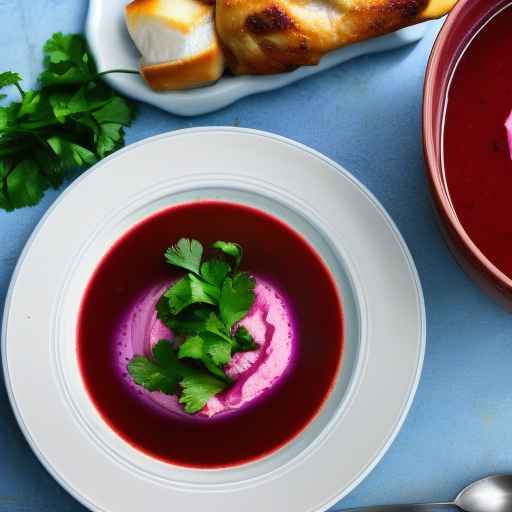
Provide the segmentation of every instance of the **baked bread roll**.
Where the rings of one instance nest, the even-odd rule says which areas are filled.
[[[237,74],[266,74],[290,71],[300,66],[317,64],[323,55],[340,47],[391,32],[409,25],[446,14],[458,0],[216,0],[216,28],[223,45],[226,57],[231,70]]]
[[[141,73],[151,88],[158,91],[187,89],[207,84],[217,80],[224,72],[224,57],[216,34],[214,18],[214,6],[198,0],[135,0],[126,6],[126,19],[128,31],[142,56],[140,68]]]

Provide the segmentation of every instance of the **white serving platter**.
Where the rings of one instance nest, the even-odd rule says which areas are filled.
[[[151,104],[171,113],[186,116],[191,116],[209,113],[227,106],[246,96],[262,92],[274,90],[325,70],[359,56],[391,50],[420,40],[428,30],[429,21],[386,35],[343,48],[326,55],[318,66],[303,67],[291,73],[262,76],[225,76],[214,84],[193,90],[170,92],[153,92],[139,75],[115,74],[106,75],[105,79],[112,87],[128,97]],[[90,48],[95,57],[100,71],[112,69],[138,69],[139,55],[126,30],[124,19],[124,9],[129,0],[90,0],[86,26],[86,34]]]

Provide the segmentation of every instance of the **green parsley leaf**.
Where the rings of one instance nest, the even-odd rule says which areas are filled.
[[[252,336],[245,326],[239,326],[235,333],[235,339],[237,343],[235,351],[239,352],[255,350],[259,347],[255,342]]]
[[[40,104],[42,99],[40,93],[35,91],[27,91],[24,95],[19,109],[17,115],[18,118],[28,115],[36,113],[40,107]]]
[[[235,260],[235,266],[234,271],[236,272],[239,268],[243,253],[242,247],[237,243],[232,242],[216,241],[212,246],[212,247],[221,251],[227,255],[233,257]]]
[[[185,309],[179,315],[173,315],[170,308],[169,301],[164,295],[157,304],[157,315],[160,320],[171,329],[175,336],[183,336],[196,334],[204,329],[204,326],[210,312],[209,306],[201,304],[193,305]]]
[[[201,361],[210,373],[224,380],[228,380],[224,372],[221,367],[231,359],[231,349],[230,344],[219,338],[206,334],[193,336],[187,339],[180,347],[178,354],[178,358],[189,358]]]
[[[207,282],[215,286],[220,287],[224,280],[231,270],[230,266],[224,261],[213,259],[215,260],[209,260],[202,264],[201,269],[201,277]]]
[[[214,364],[218,366],[223,366],[230,362],[232,355],[232,344],[221,337],[211,333],[205,332],[200,334],[204,341],[205,352],[210,356]]]
[[[8,210],[15,209],[24,206],[32,206],[38,203],[41,198],[46,187],[47,183],[44,177],[39,171],[37,164],[32,160],[24,160],[18,164],[10,171],[6,177],[5,182],[7,192],[6,197]]]
[[[118,123],[124,125],[129,125],[133,118],[134,113],[128,102],[121,97],[117,96],[114,96],[103,106],[99,109],[94,111],[93,116],[98,123]]]
[[[255,279],[246,273],[237,273],[231,277],[231,268],[226,262],[219,260],[209,260],[200,265],[204,249],[198,241],[191,239],[181,239],[167,250],[165,255],[168,263],[189,270],[188,274],[171,285],[160,298],[156,305],[157,318],[170,328],[177,339],[177,350],[165,340],[158,343],[153,351],[153,360],[138,355],[129,363],[129,371],[134,381],[150,390],[157,390],[179,395],[178,386],[183,390],[178,402],[184,404],[186,412],[193,414],[203,408],[208,400],[232,383],[223,368],[232,360],[233,353],[258,349],[257,345],[246,327],[239,325],[232,336],[233,327],[247,314],[255,300]],[[85,125],[92,121],[86,118]],[[241,248],[236,254],[241,257]]]
[[[193,414],[201,410],[212,396],[226,388],[227,384],[204,371],[186,365],[180,361],[170,342],[165,340],[160,340],[153,348],[153,359],[151,360],[143,356],[136,356],[128,363],[128,371],[135,383],[150,391],[160,391],[169,395],[178,394],[182,388],[182,394],[179,402],[185,404],[186,413]]]
[[[182,395],[178,402],[184,404],[186,413],[193,414],[204,408],[209,399],[213,396],[224,390],[228,385],[224,382],[206,373],[196,373],[185,378],[180,382],[183,389]]]
[[[160,298],[155,307],[157,314],[157,318],[168,327],[172,330],[171,324],[176,317],[172,313],[170,307],[169,299],[163,294]],[[175,335],[178,333],[174,333]]]
[[[190,358],[203,360],[207,366],[210,360],[218,367],[225,365],[231,360],[231,354],[232,346],[230,342],[214,334],[203,331],[200,335],[191,336],[179,347],[178,358]]]
[[[255,280],[246,272],[236,274],[233,278],[226,278],[222,287],[219,305],[221,317],[230,332],[234,324],[242,319],[248,312],[254,303],[255,297],[254,291],[255,285]]]
[[[160,340],[153,348],[153,361],[143,356],[136,356],[128,363],[128,372],[135,382],[150,391],[160,391],[167,394],[176,394],[180,380],[188,373],[178,359],[176,353],[169,342],[165,340]]]
[[[190,358],[200,360],[203,356],[203,339],[199,336],[191,336],[179,347],[178,354],[178,358]]]
[[[165,254],[165,258],[169,264],[183,268],[199,275],[200,267],[203,251],[203,247],[201,243],[196,240],[182,238],[175,245],[168,248]]]
[[[65,35],[61,33],[55,33],[46,43],[43,49],[45,56],[45,69],[40,75],[39,80],[43,86],[66,85],[76,84],[88,81],[94,78],[97,72],[96,67],[93,60],[88,53],[84,38],[77,34]]]
[[[169,300],[170,310],[173,315],[177,315],[184,309],[192,304],[201,303],[214,305],[218,303],[220,292],[219,288],[211,285],[199,279],[191,273],[178,281],[165,292],[165,297]]]
[[[0,131],[3,131],[13,126],[16,122],[17,117],[20,107],[19,103],[15,102],[8,106],[0,108]],[[4,136],[0,133],[0,144],[4,140]]]
[[[7,71],[7,72],[0,73],[0,89],[11,85],[18,85],[21,80],[22,80],[21,76],[17,73],[11,71]]]
[[[21,94],[21,100],[0,108],[0,165],[10,170],[1,176],[0,187],[0,208],[7,210],[33,205],[38,202],[48,187],[59,187],[71,172],[91,165],[120,148],[124,143],[124,127],[129,126],[134,116],[134,109],[128,101],[116,95],[101,79],[97,72],[92,56],[88,53],[85,39],[80,35],[64,35],[57,32],[44,46],[44,70],[40,77],[41,89],[24,92],[19,85],[20,75],[9,71],[0,74],[0,88],[9,85],[15,85]]]
[[[56,156],[60,158],[62,166],[66,171],[80,166],[91,165],[95,163],[97,159],[94,153],[86,148],[77,144],[70,142],[59,136],[54,136],[47,139],[47,143],[54,152]]]
[[[207,318],[204,325],[202,330],[215,335],[222,338],[233,346],[236,342],[230,335],[228,330],[225,325],[219,317],[212,311]]]
[[[100,158],[103,158],[120,147],[122,143],[124,135],[123,126],[121,123],[103,123],[99,125],[99,132],[95,138],[96,142],[96,150]]]

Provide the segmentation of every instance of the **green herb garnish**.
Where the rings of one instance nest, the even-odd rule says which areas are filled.
[[[181,387],[180,403],[185,404],[185,412],[192,414],[201,410],[210,398],[226,388],[226,383],[203,370],[194,368],[180,361],[171,343],[165,340],[161,340],[153,347],[153,360],[140,356],[135,357],[128,363],[128,371],[135,382],[150,391],[161,391],[167,394],[177,394]]]
[[[14,209],[37,204],[49,187],[57,188],[77,169],[90,166],[124,145],[124,128],[130,125],[134,117],[134,107],[128,101],[114,93],[101,79],[102,75],[112,72],[133,72],[128,70],[116,70],[99,73],[82,35],[65,35],[56,32],[44,45],[44,68],[38,79],[41,87],[37,90],[22,90],[20,74],[9,71],[0,74],[0,89],[9,86],[16,87],[21,99],[0,108],[0,208],[10,211]]]
[[[166,290],[156,305],[157,317],[174,332],[175,341],[162,340],[153,348],[152,359],[137,355],[128,363],[128,372],[136,383],[151,391],[160,391],[167,394],[180,396],[179,402],[185,405],[185,412],[192,414],[201,410],[212,396],[226,389],[231,383],[224,371],[225,365],[230,363],[233,353],[258,349],[258,347],[249,331],[243,326],[234,327],[246,316],[254,303],[255,279],[247,273],[238,271],[242,255],[242,246],[231,242],[216,242],[212,247],[235,261],[233,266],[219,257],[202,262],[204,246],[196,240],[181,239],[166,250],[165,259],[171,265],[187,270],[187,274]]]

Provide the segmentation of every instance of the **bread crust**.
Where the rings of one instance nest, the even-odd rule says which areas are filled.
[[[221,50],[218,45],[212,45],[208,50],[188,59],[179,60],[153,65],[141,65],[140,70],[143,77],[151,88],[156,91],[180,90],[198,87],[218,80],[223,73],[224,69],[224,59]]]

